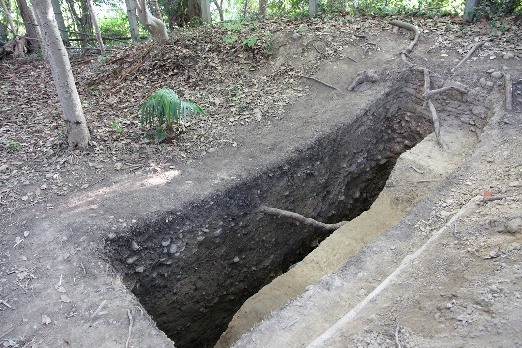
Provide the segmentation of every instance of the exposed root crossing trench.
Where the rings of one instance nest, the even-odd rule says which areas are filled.
[[[448,147],[444,151],[439,147],[435,135],[431,134],[413,148],[401,155],[387,182],[386,186],[369,210],[342,226],[324,241],[302,261],[292,267],[289,271],[275,279],[256,294],[247,300],[230,323],[228,329],[217,343],[215,348],[229,348],[243,334],[273,311],[279,308],[289,301],[305,292],[307,286],[314,284],[322,277],[338,270],[348,259],[356,254],[374,239],[399,222],[413,206],[426,197],[450,174],[454,171],[472,150],[477,142],[477,135],[458,121],[454,120],[442,128],[442,135]]]

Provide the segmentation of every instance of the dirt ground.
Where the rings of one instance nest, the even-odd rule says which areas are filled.
[[[145,336],[149,346],[165,347],[171,345],[149,319],[103,259],[103,240],[113,231],[135,224],[134,218],[106,203],[113,190],[127,190],[131,181],[153,189],[157,182],[168,182],[180,162],[189,165],[225,147],[256,146],[237,142],[240,134],[285,122],[285,113],[303,113],[303,124],[311,113],[298,98],[316,98],[317,107],[335,97],[334,87],[344,91],[362,69],[373,69],[381,77],[404,66],[398,53],[410,43],[411,35],[380,19],[343,18],[329,21],[268,23],[260,29],[271,33],[271,55],[252,56],[247,49],[223,47],[222,34],[214,39],[210,30],[180,35],[172,49],[160,49],[147,46],[114,51],[104,64],[91,56],[78,59],[73,64],[80,91],[93,133],[92,149],[83,153],[65,149],[57,100],[50,83],[50,73],[41,62],[32,58],[0,62],[2,99],[0,133],[0,246],[0,340],[3,347],[121,346],[121,336],[132,335],[131,346],[143,346]],[[461,330],[467,323],[480,321],[482,315],[504,299],[518,305],[516,285],[520,283],[518,272],[508,272],[520,262],[520,248],[515,247],[521,232],[504,233],[506,224],[520,217],[521,148],[519,119],[506,119],[503,127],[512,128],[509,139],[481,138],[481,131],[475,124],[443,123],[442,135],[449,148],[441,152],[432,135],[401,158],[385,189],[372,209],[335,233],[310,255],[247,302],[217,346],[228,347],[248,329],[331,272],[340,269],[350,257],[395,224],[461,166],[478,145],[486,143],[479,173],[467,172],[458,189],[466,194],[440,200],[434,212],[440,220],[427,218],[416,227],[427,234],[458,208],[465,197],[483,194],[487,188],[508,198],[490,203],[495,209],[474,217],[483,227],[466,231],[462,238],[449,244],[457,249],[443,248],[440,260],[461,256],[464,251],[497,262],[506,255],[510,260],[494,282],[491,277],[476,305],[462,299],[450,279],[439,292],[448,296],[449,307],[440,310],[438,319],[466,315],[457,321]],[[506,31],[484,22],[468,26],[448,18],[416,20],[423,34],[410,60],[445,78],[491,92],[502,83],[503,73],[510,73],[515,80],[522,78],[520,25],[510,20]],[[136,107],[151,91],[166,84],[206,107],[209,117],[189,126],[175,143],[157,145],[146,140],[136,114]],[[374,327],[363,332],[350,332],[354,346],[386,346],[390,338]],[[405,346],[431,346],[413,336],[420,331],[428,333],[432,328],[416,327],[413,313],[408,321],[401,320],[402,337],[412,337]],[[466,53],[469,44],[490,39],[457,72],[449,72]],[[406,314],[418,307],[418,299],[401,308]],[[515,346],[512,334],[497,346]],[[76,235],[81,226],[89,226],[89,234]],[[481,283],[479,271],[467,277]],[[368,293],[367,287],[356,292],[360,297]],[[192,49],[196,38],[202,40],[197,49]],[[487,339],[472,346],[487,346]],[[142,211],[153,211],[153,202]],[[502,325],[506,318],[501,317],[495,325]],[[85,332],[75,329],[82,323]],[[423,287],[421,281],[411,286]]]

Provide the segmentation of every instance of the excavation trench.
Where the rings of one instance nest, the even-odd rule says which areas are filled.
[[[381,191],[399,155],[416,144],[432,131],[429,114],[421,111],[420,84],[421,79],[409,72],[368,108],[357,115],[352,122],[347,122],[316,140],[306,148],[294,152],[294,155],[256,175],[210,197],[167,212],[158,213],[152,218],[144,220],[123,235],[107,241],[108,254],[114,267],[123,274],[125,282],[157,324],[180,348],[213,347],[235,313],[250,296],[312,251],[330,233],[304,225],[300,225],[288,218],[262,214],[258,209],[263,205],[295,212],[322,222],[331,223],[352,219],[368,209]]]

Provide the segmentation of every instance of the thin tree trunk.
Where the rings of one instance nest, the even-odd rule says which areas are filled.
[[[206,23],[211,23],[210,1],[211,0],[200,0],[201,16],[202,21]]]
[[[244,3],[243,14],[243,18],[246,18],[247,17],[248,5],[248,0],[243,0],[245,1]]]
[[[219,15],[220,21],[224,21],[223,5],[223,0],[221,0],[219,3],[218,0],[213,0],[214,4],[215,5]]]
[[[53,12],[50,0],[32,0],[33,7],[40,26],[43,42],[43,46],[46,48],[54,82],[62,108],[68,143],[71,148],[87,148],[90,137],[80,100],[75,84],[74,78],[66,49],[61,39]]]
[[[7,32],[7,28],[4,24],[0,22],[0,46],[6,44],[8,41]]]
[[[88,5],[91,18],[91,20],[97,39],[101,54],[101,55],[105,55],[105,48],[100,30],[98,24],[94,11],[92,0],[87,0]]]
[[[132,40],[136,42],[139,41],[139,30],[138,23],[136,15],[136,8],[134,0],[125,0],[126,4],[127,11],[129,24],[130,28],[130,33]]]
[[[167,31],[165,26],[161,19],[155,17],[151,14],[146,5],[145,0],[133,0],[135,3],[138,16],[140,21],[147,29],[155,40],[160,43],[165,43],[169,39]]]
[[[60,2],[59,0],[51,0],[52,6],[54,13],[54,14],[63,43],[68,47],[70,46],[69,38],[68,35],[63,16],[61,9]]]
[[[34,15],[31,9],[27,4],[26,0],[17,0],[18,7],[25,26],[26,32],[26,37],[28,38],[30,51],[35,50],[39,47],[39,43],[40,37],[38,29]]]
[[[463,20],[469,22],[474,20],[475,14],[476,8],[477,8],[479,4],[479,0],[466,0],[465,2],[465,6],[464,11]]]
[[[259,0],[259,13],[260,17],[265,18],[266,14],[267,0]]]
[[[314,17],[317,15],[318,11],[317,0],[309,0],[309,15],[310,17]]]
[[[80,0],[80,8],[81,12],[80,23],[80,32],[84,33],[79,35],[81,39],[88,39],[93,34],[94,30],[89,10],[89,7],[86,0]],[[83,48],[88,46],[88,40],[82,40],[80,43]]]
[[[9,10],[4,1],[5,0],[0,0],[0,5],[2,8],[5,14],[8,21],[9,27],[13,34],[13,38],[18,35],[17,32],[16,28],[13,21],[10,10]]]

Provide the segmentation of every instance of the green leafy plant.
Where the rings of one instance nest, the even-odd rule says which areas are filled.
[[[155,128],[155,136],[158,143],[174,135],[174,126],[183,126],[183,122],[196,118],[200,115],[206,115],[205,111],[197,104],[193,102],[181,99],[173,90],[166,88],[162,88],[157,91],[148,98],[139,108],[140,114],[140,122],[142,126],[146,126],[151,128]]]
[[[12,152],[19,151],[21,148],[21,143],[17,141],[12,140],[8,140],[6,143],[6,148],[7,150]]]
[[[223,37],[223,41],[224,43],[229,45],[235,43],[237,41],[238,37],[235,35],[226,35]]]
[[[116,134],[121,134],[123,130],[118,122],[114,120],[113,120],[108,121],[108,122],[110,126]]]
[[[255,46],[258,40],[258,38],[256,35],[252,35],[250,36],[244,40],[243,41],[243,45],[244,45],[250,49],[253,49]]]

